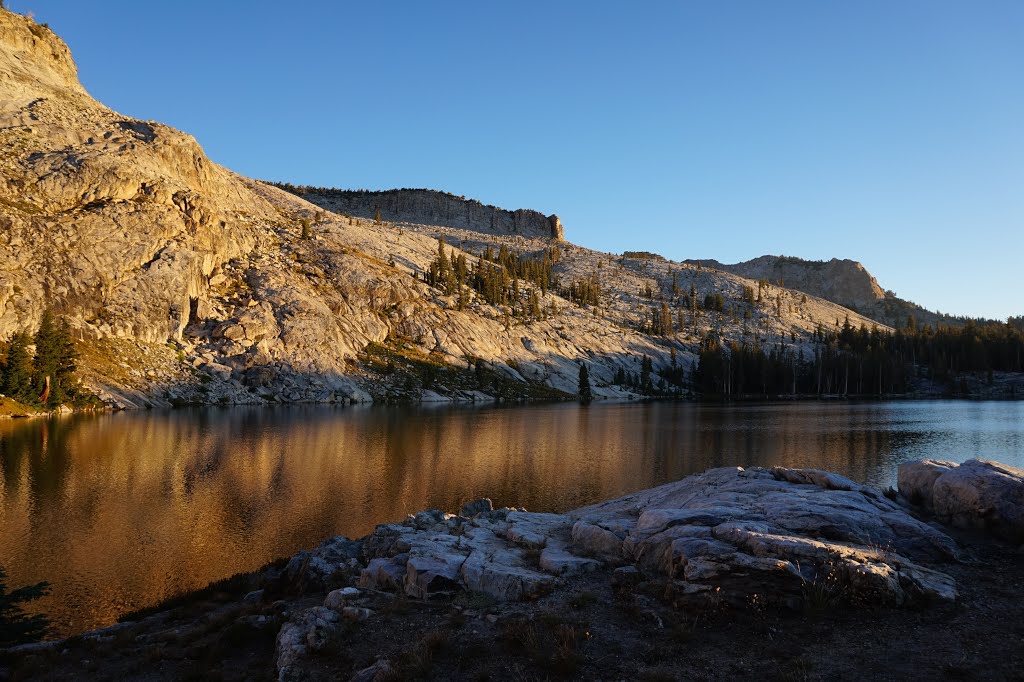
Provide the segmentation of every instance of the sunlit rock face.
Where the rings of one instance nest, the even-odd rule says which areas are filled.
[[[792,257],[765,255],[751,260],[733,264],[724,264],[714,260],[701,260],[702,265],[753,280],[766,281],[828,300],[857,311],[884,324],[902,327],[911,315],[918,323],[935,324],[944,321],[941,315],[898,297],[892,291],[885,291],[862,263],[848,259],[833,258],[827,261],[815,261]]]
[[[422,189],[405,189],[378,191],[352,191],[317,188],[297,188],[300,197],[334,212],[370,219],[459,228],[494,234],[546,238],[561,242],[564,238],[564,230],[558,215],[547,215],[528,209],[508,210],[444,192]]]
[[[1024,543],[1024,470],[993,461],[972,459],[960,464],[936,460],[925,460],[899,465],[898,484],[901,493],[934,514],[941,520],[959,527],[986,530],[1013,542]]]
[[[544,386],[548,397],[572,397],[578,390],[579,364],[586,363],[596,398],[629,398],[635,393],[615,377],[640,377],[644,355],[651,359],[653,375],[692,369],[701,338],[712,332],[730,338],[784,339],[811,352],[811,337],[819,325],[848,317],[855,327],[872,321],[830,303],[773,287],[748,315],[689,315],[673,307],[670,333],[656,337],[646,332],[653,313],[676,291],[716,292],[738,301],[748,280],[677,263],[621,258],[566,244],[559,217],[525,209],[509,211],[445,193],[422,190],[308,193],[306,198],[240,176],[210,161],[194,138],[160,123],[125,117],[95,101],[81,86],[69,50],[55,34],[25,17],[0,9],[0,339],[36,325],[48,305],[69,322],[86,349],[80,362],[83,381],[107,402],[124,407],[189,403],[364,402],[374,399],[495,400],[498,391],[445,384],[428,386],[413,372],[382,371],[364,360],[370,344],[387,344],[389,351],[423,355],[453,368],[482,364],[501,379]],[[493,306],[471,291],[466,301],[424,283],[423,276],[438,255],[438,237],[448,241],[447,257],[464,256],[472,269],[487,246],[537,258],[558,247],[550,288],[517,280],[518,300]],[[599,305],[577,305],[566,298],[569,284],[594,279],[601,289]],[[539,311],[522,314],[533,295],[539,299]]]

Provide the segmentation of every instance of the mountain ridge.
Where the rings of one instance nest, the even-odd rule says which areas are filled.
[[[564,230],[558,215],[547,215],[531,209],[509,210],[444,191],[421,188],[408,188],[381,190],[346,190],[331,188],[293,185],[289,183],[270,182],[275,186],[334,212],[363,218],[397,223],[406,222],[476,230],[498,234],[515,234],[564,240]]]
[[[771,281],[833,302],[859,312],[888,326],[899,327],[905,326],[911,316],[916,324],[946,324],[955,323],[963,319],[938,313],[896,296],[894,292],[884,289],[862,263],[849,259],[812,260],[780,255],[765,255],[730,265],[712,259],[688,259],[684,262],[696,264],[739,275],[750,279]]]
[[[684,391],[683,372],[693,372],[701,342],[709,336],[764,347],[774,343],[812,352],[816,330],[837,327],[841,319],[869,328],[876,322],[828,301],[772,285],[763,290],[764,302],[745,300],[753,280],[678,263],[602,253],[562,241],[558,217],[527,210],[509,211],[439,192],[308,193],[305,198],[241,176],[210,161],[194,137],[164,125],[120,115],[92,99],[79,83],[71,53],[54,33],[19,15],[0,9],[0,326],[0,339],[36,325],[46,307],[65,317],[82,346],[82,380],[108,402],[125,407],[187,403],[342,402],[378,400],[482,400],[575,396],[580,363],[586,363],[597,398],[628,398],[650,390]],[[475,277],[504,272],[497,298],[463,284],[457,290],[425,282],[440,251]],[[498,257],[522,259],[549,269],[543,280],[510,273]],[[697,305],[711,295],[712,309]]]

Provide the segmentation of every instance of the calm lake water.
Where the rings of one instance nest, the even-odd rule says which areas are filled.
[[[561,511],[676,479],[712,467],[728,465],[778,465],[829,469],[874,486],[893,486],[899,462],[926,457],[960,460],[981,456],[1024,467],[1024,402],[937,402],[801,403],[719,406],[680,404],[545,405],[508,408],[456,409],[289,407],[203,409],[79,416],[56,420],[0,421],[0,564],[8,570],[10,586],[49,579],[54,593],[37,606],[51,615],[59,633],[68,634],[111,624],[120,614],[315,545],[330,535],[362,536],[376,525],[431,506],[453,511],[466,501],[488,495],[497,505],[522,506],[535,511]]]

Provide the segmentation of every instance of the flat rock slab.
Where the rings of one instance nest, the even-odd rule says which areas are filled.
[[[719,468],[648,490],[569,512],[576,521],[572,531],[573,551],[608,562],[637,566],[646,576],[670,580],[683,599],[719,600],[736,604],[766,602],[796,607],[810,600],[845,601],[898,605],[929,599],[956,599],[956,585],[951,577],[917,563],[955,560],[958,551],[952,538],[911,516],[880,492],[831,473],[816,470]]]
[[[956,544],[946,534],[916,519],[882,493],[834,474],[815,470],[718,468],[668,484],[562,514],[533,513],[518,509],[492,509],[488,499],[464,506],[460,516],[433,509],[410,516],[401,524],[382,524],[359,542],[337,537],[293,559],[285,571],[291,583],[330,582],[333,575],[360,564],[359,588],[402,592],[420,599],[448,597],[462,590],[483,593],[500,602],[534,599],[556,589],[569,576],[608,566],[615,567],[611,581],[619,589],[629,589],[645,580],[667,585],[666,593],[680,606],[727,603],[739,606],[774,604],[795,608],[805,605],[898,605],[958,598],[954,579],[924,563],[943,563],[957,558]],[[316,652],[343,618],[371,618],[373,612],[348,605],[354,589],[331,591],[323,605],[294,615],[278,636],[278,679],[293,679],[302,659]],[[917,477],[934,485],[941,479],[929,470]],[[377,671],[372,668],[360,672],[365,680]]]
[[[649,490],[562,514],[490,509],[488,504],[463,509],[475,513],[471,518],[430,510],[409,517],[403,524],[381,525],[361,543],[365,566],[359,578],[360,587],[397,590],[421,599],[448,596],[462,590],[481,592],[501,601],[529,600],[555,588],[561,579],[606,565],[633,567],[645,578],[667,582],[682,600],[716,600],[735,604],[772,603],[797,608],[809,599],[895,605],[930,599],[956,599],[956,586],[952,578],[921,563],[955,560],[958,551],[951,537],[916,519],[880,492],[831,473],[816,470],[720,468]]]
[[[934,513],[937,518],[958,527],[985,530],[1012,542],[1024,543],[1024,470],[993,461],[972,459],[960,464],[936,460],[924,460],[900,465],[898,473],[898,487],[900,492],[911,501]]]

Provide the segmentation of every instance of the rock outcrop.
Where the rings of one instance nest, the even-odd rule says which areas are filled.
[[[904,508],[878,491],[819,470],[719,468],[651,489],[562,514],[533,513],[518,509],[492,509],[489,499],[463,505],[461,516],[430,509],[408,517],[403,523],[381,525],[359,542],[336,537],[315,550],[297,555],[283,572],[286,580],[303,588],[313,584],[328,592],[323,604],[294,614],[277,636],[279,680],[293,679],[303,668],[303,658],[318,650],[343,619],[362,620],[375,615],[362,605],[361,591],[398,593],[415,599],[450,599],[464,592],[502,603],[538,599],[564,585],[571,577],[606,569],[616,589],[630,589],[646,580],[675,604],[689,608],[728,605],[740,608],[786,607],[899,606],[957,599],[955,579],[931,566],[957,559],[957,547],[949,536],[909,515]],[[339,587],[354,580],[357,586]]]
[[[536,211],[527,209],[508,210],[444,192],[425,189],[401,189],[377,191],[345,190],[311,187],[298,187],[283,184],[279,186],[311,202],[335,212],[369,219],[450,227],[478,231],[490,234],[515,235],[552,239],[556,241],[564,241],[564,229],[557,215],[546,216]]]
[[[993,461],[972,459],[961,464],[927,459],[900,465],[898,473],[898,487],[901,494],[933,513],[940,520],[958,527],[985,530],[1013,542],[1024,543],[1024,470]]]
[[[433,510],[410,517],[405,523],[380,526],[362,543],[364,567],[358,583],[363,588],[397,590],[417,599],[452,595],[461,590],[479,591],[499,600],[530,599],[554,588],[560,576],[572,575],[605,565],[634,567],[643,575],[673,584],[681,600],[719,600],[741,605],[754,600],[794,607],[801,605],[814,589],[833,590],[836,596],[894,605],[929,599],[955,599],[956,589],[950,577],[919,564],[955,560],[958,551],[951,538],[907,514],[901,507],[878,492],[837,475],[814,470],[724,468],[712,470],[664,486],[564,514],[546,514],[506,509],[480,512],[469,518]]]
[[[859,262],[847,259],[832,259],[828,261],[812,261],[794,257],[766,255],[751,260],[728,265],[714,260],[686,261],[755,280],[763,280],[828,300],[861,313],[887,325],[902,326],[907,322],[908,316],[913,316],[918,323],[933,324],[951,320],[882,289],[873,275]]]
[[[753,599],[793,606],[801,603],[818,589],[871,602],[898,605],[926,598],[955,599],[955,588],[948,576],[920,566],[918,562],[948,561],[956,557],[956,546],[949,537],[912,517],[881,493],[834,474],[814,470],[722,468],[706,472],[664,486],[572,512],[574,548],[605,560],[635,564],[643,573],[661,575],[674,583],[683,598],[721,599],[739,605]]]

